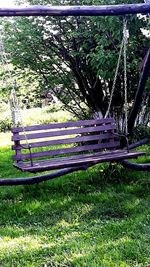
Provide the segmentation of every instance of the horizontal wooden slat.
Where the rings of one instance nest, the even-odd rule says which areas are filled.
[[[30,163],[18,164],[16,164],[14,165],[23,171],[27,171],[34,172],[50,170],[59,169],[69,167],[80,166],[84,164],[84,165],[88,165],[91,166],[102,162],[106,162],[108,161],[112,162],[117,161],[128,158],[135,158],[137,157],[146,154],[143,152],[130,152],[128,153],[120,150],[120,153],[117,152],[112,154],[112,153],[105,155],[104,153],[102,156],[90,157],[81,159],[67,160],[67,158],[65,162],[60,160],[59,158],[57,162],[49,161],[39,161],[33,164],[37,164],[33,166],[30,166]]]
[[[117,141],[113,141],[115,142],[103,143],[94,145],[90,145],[74,147],[69,148],[59,149],[47,151],[32,153],[32,158],[44,157],[49,156],[63,155],[64,154],[82,152],[86,151],[102,149],[109,148],[115,148],[119,146],[121,144]],[[13,159],[16,160],[21,160],[28,159],[30,158],[30,154],[23,154],[21,155],[17,155],[13,156]]]
[[[61,161],[66,161],[66,160],[68,161],[76,159],[81,159],[85,158],[94,157],[106,155],[111,153],[111,155],[114,154],[118,153],[116,152],[120,153],[120,152],[119,148],[118,150],[106,151],[105,152],[103,151],[91,153],[83,154],[69,155],[67,157],[65,156],[61,156],[60,158],[57,157],[49,159],[43,160],[39,160],[40,162],[44,161],[43,162],[50,160],[53,162],[58,162],[59,158]],[[35,166],[37,161],[38,162],[37,160],[32,162],[34,163]],[[127,151],[125,150],[124,152],[126,153]],[[31,165],[31,162],[28,164]],[[24,164],[24,162],[21,163]]]
[[[68,161],[78,159],[76,160],[81,159],[95,157],[100,157],[104,155],[106,156],[111,154],[112,156],[112,154],[116,154],[118,151],[118,155],[120,153],[127,153],[127,150],[122,150],[122,152],[120,152],[119,148],[118,150],[106,151],[101,151],[92,153],[82,154],[70,155],[72,156],[68,155],[66,158],[66,156],[62,156],[59,158],[57,157],[49,159],[43,159],[45,160],[40,159],[40,160],[33,161],[33,165],[35,166],[39,164],[38,163],[42,164],[42,161],[45,166],[46,162],[48,162],[55,163],[59,161],[59,159],[60,159],[62,163],[62,161],[66,161],[66,160]],[[23,162],[24,161],[19,161],[18,165],[21,165],[19,166],[26,164],[24,165],[31,166],[31,161]]]
[[[38,142],[29,143],[29,145],[33,148],[44,147],[54,145],[68,144],[84,142],[93,141],[100,141],[104,139],[108,139],[114,137],[111,133],[105,133],[107,134],[93,135],[89,135],[76,137],[63,139],[52,140],[48,141]],[[21,144],[17,144],[19,145],[13,145],[12,148],[14,150],[19,149],[28,149],[28,145],[24,143],[22,148]]]
[[[74,129],[70,129],[55,131],[45,132],[39,133],[27,134],[26,136],[28,140],[32,139],[43,138],[59,136],[70,135],[77,134],[88,133],[104,131],[107,131],[116,129],[116,126],[111,124],[109,125],[105,125],[92,127],[78,128]],[[23,135],[15,134],[12,138],[13,141],[26,140],[25,135]]]
[[[15,133],[24,132],[24,129],[26,132],[31,131],[45,130],[54,129],[70,127],[75,127],[96,125],[100,125],[106,123],[106,124],[113,123],[114,123],[114,119],[112,118],[107,118],[105,119],[87,120],[82,120],[73,122],[57,123],[52,123],[43,125],[39,125],[29,126],[22,128],[23,127],[12,128],[12,132]]]

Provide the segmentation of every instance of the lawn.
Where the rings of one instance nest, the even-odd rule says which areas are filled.
[[[143,173],[126,170],[119,166],[111,168],[106,164],[94,167],[85,172],[77,172],[57,179],[32,186],[4,187],[0,187],[0,266],[13,267],[34,267],[71,267],[75,266],[104,267],[150,266],[150,195],[149,191],[150,179],[150,173]],[[0,134],[1,143],[0,150],[0,178],[14,177],[29,176],[29,174],[23,174],[12,167],[9,134]]]

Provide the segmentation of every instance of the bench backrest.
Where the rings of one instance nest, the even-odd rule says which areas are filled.
[[[32,158],[40,158],[46,157],[50,158],[56,156],[67,156],[71,154],[90,153],[98,152],[100,151],[116,149],[120,145],[119,141],[115,139],[113,134],[116,129],[115,121],[111,118],[106,119],[87,120],[73,122],[61,123],[53,123],[45,125],[38,125],[26,127],[24,129],[21,127],[11,129],[13,134],[12,140],[15,144],[11,147],[16,153],[13,157],[14,160],[18,162],[26,160],[30,160],[30,154],[28,150],[28,146],[26,141],[26,137],[32,149]],[[40,148],[40,151],[37,151],[37,148]]]

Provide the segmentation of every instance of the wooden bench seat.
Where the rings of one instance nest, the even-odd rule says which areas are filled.
[[[92,166],[92,165],[108,161],[118,161],[129,158],[135,158],[144,154],[143,152],[126,152],[128,151],[119,149],[120,145],[119,139],[114,135],[116,131],[116,126],[113,118],[108,119],[86,120],[82,121],[62,123],[54,123],[46,125],[38,125],[26,127],[24,129],[21,127],[11,129],[13,134],[12,139],[14,143],[12,149],[16,152],[12,159],[15,161],[14,166],[24,171],[35,172],[73,167],[84,165]]]
[[[143,152],[133,152],[127,153],[127,151],[121,151],[123,152],[115,151],[114,150],[114,154],[110,153],[102,156],[102,155],[97,156],[93,155],[89,155],[88,157],[84,157],[84,155],[81,155],[79,158],[73,159],[69,157],[68,158],[56,160],[57,159],[35,161],[32,167],[31,164],[32,163],[27,162],[15,164],[13,165],[15,166],[23,171],[35,172],[43,171],[58,169],[66,168],[71,167],[75,167],[81,165],[86,165],[91,166],[100,163],[109,161],[111,162],[118,161],[123,159],[136,158],[139,156],[143,155]]]

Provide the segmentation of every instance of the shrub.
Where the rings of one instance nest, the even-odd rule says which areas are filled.
[[[135,127],[132,134],[131,133],[131,137],[130,137],[132,142],[135,142],[140,140],[146,138],[150,139],[150,127],[148,126],[144,126],[140,125],[140,126]]]
[[[60,110],[56,112],[50,112],[48,108],[47,107],[45,108],[35,108],[22,110],[21,113],[24,126],[28,126],[38,124],[47,124],[53,122],[63,122],[73,120],[73,119],[72,115],[68,112],[66,111]],[[7,112],[1,112],[0,125],[0,132],[3,132],[10,131],[10,130],[12,126],[11,117],[9,113]]]
[[[0,132],[4,132],[9,131],[11,130],[12,124],[11,119],[7,117],[6,117],[2,119],[0,119]]]

